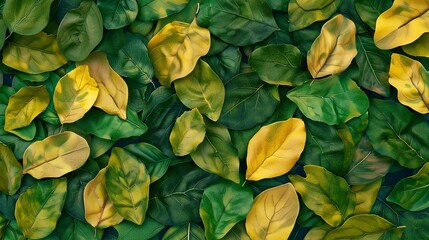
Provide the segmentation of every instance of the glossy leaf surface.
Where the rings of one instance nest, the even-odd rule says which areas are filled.
[[[139,8],[136,0],[128,0],[124,1],[120,0],[114,1],[102,0],[98,0],[97,3],[98,6],[103,19],[103,24],[106,29],[115,29],[123,27],[128,25],[132,23],[136,19]]]
[[[3,173],[0,177],[0,191],[9,195],[12,195],[16,193],[21,185],[22,171],[22,166],[17,160],[12,151],[4,144],[0,142],[0,168],[2,173]]]

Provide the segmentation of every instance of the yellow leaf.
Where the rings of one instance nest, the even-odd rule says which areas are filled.
[[[89,146],[86,140],[82,137],[72,132],[66,131],[64,132],[50,136],[41,141],[37,141],[31,144],[25,151],[23,157],[23,174],[28,173],[38,179],[51,177],[54,178],[63,176],[65,174],[80,168],[88,159],[90,152]]]
[[[306,132],[304,123],[301,119],[295,118],[291,118],[285,121],[276,122],[261,128],[252,138],[249,142],[248,148],[247,163],[246,179],[255,181],[266,178],[273,178],[287,173],[295,165],[304,149],[306,138]]]
[[[9,102],[6,108],[5,115],[5,123],[4,127],[5,131],[10,131],[30,125],[34,118],[45,110],[48,106],[50,101],[50,97],[48,92],[45,86],[27,86],[22,88],[16,93],[9,98]]]
[[[108,61],[106,54],[101,52],[92,52],[86,60],[77,63],[76,66],[88,65],[91,78],[92,77],[97,82],[99,90],[98,96],[94,104],[94,106],[99,108],[110,114],[117,115],[121,118],[125,120],[126,118],[126,109],[128,101],[128,87],[123,78],[112,69]]]
[[[155,75],[163,86],[169,86],[173,81],[186,76],[191,73],[200,57],[205,55],[208,53],[210,46],[210,32],[206,29],[198,26],[195,19],[191,24],[177,21],[168,24],[149,41],[148,45],[149,55],[154,65]]]
[[[264,191],[256,197],[252,206],[246,218],[246,222],[245,224],[247,232],[251,239],[265,239],[270,240],[287,239],[292,231],[300,209],[298,197],[296,191],[291,183],[287,183]]]
[[[429,113],[429,74],[420,62],[414,60],[399,54],[392,54],[389,75],[389,83],[398,90],[398,99],[402,104],[407,106],[422,114]]]
[[[106,168],[102,168],[99,172],[96,177],[92,180],[85,186],[83,200],[84,200],[85,218],[88,223],[94,227],[102,229],[110,227],[118,224],[123,221],[123,217],[118,213],[111,200],[108,196],[107,192],[104,186]]]
[[[87,111],[92,107],[96,100],[99,92],[96,81],[90,76],[88,65],[82,65],[77,67],[59,80],[54,92],[54,105],[57,113],[62,124],[74,122],[82,118]]]
[[[331,19],[323,25],[320,35],[316,38],[307,54],[307,62],[308,68],[313,78],[318,78],[340,73],[343,71],[349,66],[353,59],[357,54],[355,34],[356,36],[356,28],[354,23],[340,14]]]
[[[427,1],[415,0],[395,0],[391,8],[382,13],[377,19],[376,24],[374,39],[376,46],[381,49],[390,49],[408,44],[413,42],[426,32],[429,32],[429,4]]]

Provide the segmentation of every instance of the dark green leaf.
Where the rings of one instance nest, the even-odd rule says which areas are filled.
[[[385,11],[392,5],[392,1],[390,0],[356,0],[355,3],[356,9],[361,19],[373,29],[375,30],[376,22],[377,19],[379,15]]]
[[[78,220],[65,213],[63,213],[59,219],[56,227],[54,231],[47,237],[43,239],[48,240],[59,240],[63,239],[74,240],[81,239],[96,240],[100,240],[103,234],[103,230],[99,229],[95,229],[87,223],[83,221]]]
[[[139,6],[138,19],[144,21],[151,21],[161,19],[178,12],[185,8],[189,1],[190,0],[137,0]]]
[[[106,29],[115,29],[123,27],[128,25],[132,23],[137,16],[138,10],[137,0],[117,0],[113,1],[109,0],[97,0],[97,4],[103,18],[103,23]]]
[[[237,75],[240,69],[240,65],[242,57],[241,53],[238,47],[230,45],[217,54],[212,56],[206,57],[204,59],[210,66],[214,72],[218,75],[223,82],[228,82],[233,76]]]
[[[133,223],[128,221],[124,221],[114,227],[118,233],[118,240],[145,240],[150,239],[161,231],[165,226],[161,224],[149,217],[146,217],[145,220],[142,225],[137,225]]]

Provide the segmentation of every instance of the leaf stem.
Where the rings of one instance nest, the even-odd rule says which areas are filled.
[[[187,240],[190,240],[190,229],[191,223],[188,223],[188,227]]]
[[[245,180],[242,185],[243,188],[247,182],[247,180]]]

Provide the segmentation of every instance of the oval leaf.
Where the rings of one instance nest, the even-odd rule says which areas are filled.
[[[314,165],[305,165],[304,170],[307,176],[306,179],[298,175],[289,175],[289,178],[295,187],[297,192],[299,192],[306,206],[324,219],[326,223],[334,227],[336,227],[343,223],[346,219],[354,213],[356,201],[355,193],[351,191],[348,184],[344,179],[333,174],[322,167]]]
[[[67,186],[67,182],[65,178],[55,179],[38,181],[32,186],[26,189],[24,193],[21,194],[16,203],[15,216],[19,229],[23,232],[25,238],[39,239],[48,236],[55,228],[66,198]]]
[[[287,183],[282,185],[266,190],[261,193],[256,197],[250,210],[246,218],[246,229],[251,239],[287,239],[291,233],[298,215],[300,207],[298,197],[296,191],[291,183]]]
[[[148,205],[150,177],[144,164],[138,160],[121,148],[113,148],[105,174],[105,186],[108,194],[119,214],[125,219],[140,225],[143,223]]]
[[[195,108],[190,111],[185,112],[178,118],[177,118],[172,130],[169,138],[173,151],[176,156],[184,156],[189,154],[195,151],[198,146],[204,139],[206,129],[203,118],[198,109]]]
[[[12,195],[16,193],[21,185],[21,180],[23,173],[21,164],[17,160],[12,151],[4,144],[0,142],[0,170],[3,174],[0,175],[0,191],[9,195]]]
[[[324,24],[320,34],[313,43],[307,54],[307,62],[308,68],[313,78],[318,78],[327,76],[333,74],[337,74],[343,72],[351,63],[353,59],[357,54],[355,34],[356,36],[356,28],[354,22],[339,14]]]
[[[392,54],[389,75],[389,83],[398,90],[398,99],[402,104],[411,108],[420,113],[424,114],[429,113],[429,74],[421,63],[417,61],[399,54]]]
[[[73,132],[66,131],[55,135],[50,136],[41,141],[37,141],[31,144],[26,150],[23,157],[23,165],[24,173],[28,173],[38,179],[50,177],[58,177],[75,170],[81,167],[88,159],[90,151],[89,146],[85,139]]]
[[[97,3],[98,7],[103,18],[103,23],[106,29],[117,29],[128,25],[132,23],[136,18],[138,13],[139,7],[136,0],[114,0],[116,1],[108,0],[98,0]]]
[[[98,96],[99,90],[97,83],[90,75],[88,65],[80,65],[60,79],[55,88],[54,96],[53,100],[56,111],[62,124],[75,122],[83,117],[86,112],[88,112],[95,102]]]
[[[207,54],[210,47],[210,32],[206,29],[198,26],[195,19],[191,24],[182,22],[173,22],[168,24],[149,41],[148,45],[149,55],[154,65],[155,71],[155,75],[162,85],[169,86],[173,81],[186,76],[194,69],[199,58]]]
[[[304,123],[301,119],[295,118],[291,118],[291,119],[270,124],[261,128],[251,139],[248,146],[246,162],[247,162],[246,179],[256,181],[266,178],[273,178],[289,172],[299,159],[305,145],[306,139],[306,132]]]

